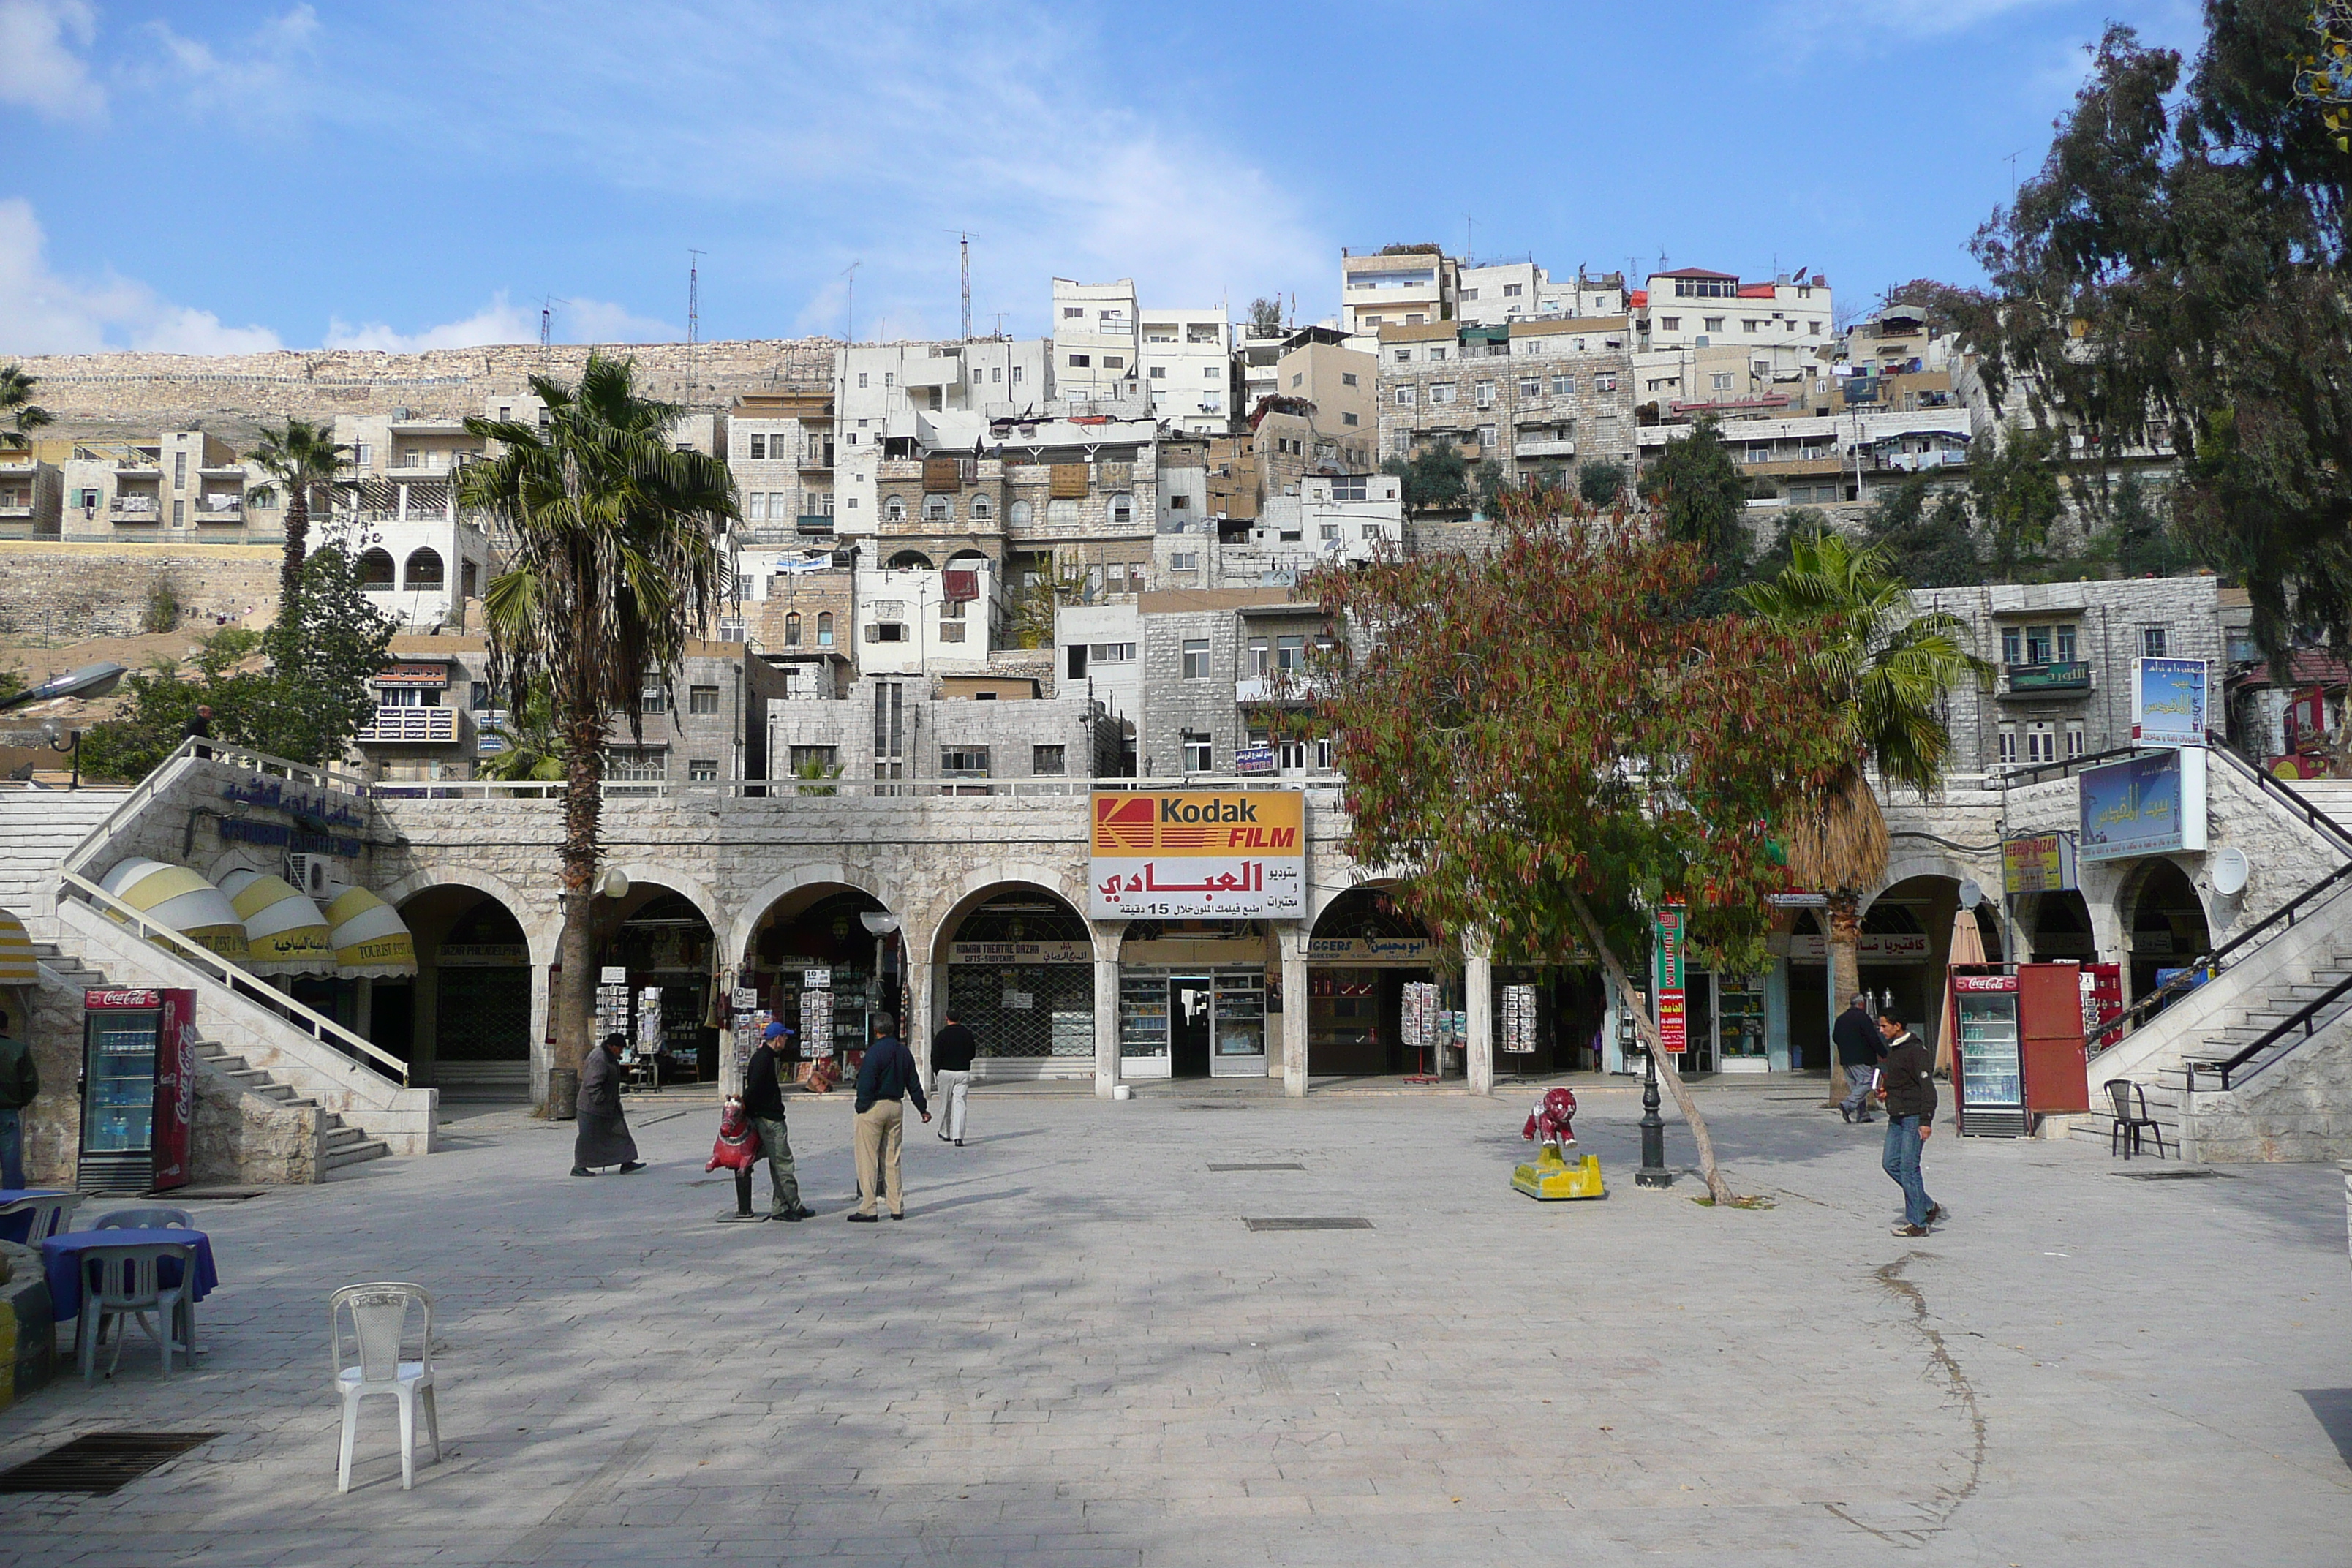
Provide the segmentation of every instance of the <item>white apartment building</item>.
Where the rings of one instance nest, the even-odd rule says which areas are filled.
[[[1643,348],[1656,350],[1730,346],[1771,351],[1773,363],[1825,363],[1834,355],[1832,293],[1822,274],[1744,284],[1737,275],[1692,268],[1653,274],[1635,309]]]
[[[1381,252],[1360,256],[1342,251],[1341,327],[1346,332],[1376,334],[1388,326],[1418,326],[1453,320],[1455,309],[1457,263],[1434,245],[1384,247]]]
[[[1131,734],[1143,722],[1145,694],[1141,616],[1134,595],[1106,603],[1060,605],[1055,612],[1056,692],[1065,697],[1087,697],[1101,704],[1112,718],[1126,721]]]
[[[1307,475],[1291,492],[1266,496],[1260,519],[1251,531],[1248,553],[1227,550],[1221,558],[1222,586],[1259,584],[1267,574],[1290,574],[1319,565],[1363,562],[1403,548],[1402,480],[1385,473],[1358,473],[1349,475]]]
[[[1178,428],[1199,434],[1223,433],[1237,411],[1234,405],[1234,332],[1223,310],[1151,310],[1146,312],[1140,330],[1140,353],[1149,414]]]
[[[845,345],[837,356],[834,399],[832,491],[835,533],[855,535],[877,532],[877,477],[882,460],[934,449],[970,449],[985,439],[991,421],[1042,414],[1055,387],[1052,350],[1045,340],[977,339],[960,342],[919,342]]]
[[[1075,406],[1083,404],[1112,404],[1141,397],[1139,324],[1133,279],[1089,285],[1058,278],[1052,280],[1054,373],[1060,396],[1076,412],[1096,412]]]
[[[860,565],[855,574],[856,665],[867,677],[986,668],[1002,616],[1002,574],[996,563],[976,552],[952,559],[941,569],[901,569]]]
[[[154,444],[96,441],[76,443],[73,456],[58,467],[59,537],[67,541],[99,540],[178,543],[276,542],[282,539],[283,495],[264,487],[265,476],[220,438],[197,430],[162,431]]]

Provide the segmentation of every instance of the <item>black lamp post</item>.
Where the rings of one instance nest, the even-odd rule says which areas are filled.
[[[1664,1151],[1664,1123],[1660,1112],[1661,1103],[1654,1049],[1645,1049],[1646,1072],[1643,1099],[1644,1114],[1641,1121],[1642,1163],[1635,1179],[1640,1186],[1662,1188],[1671,1184],[1674,1175],[1665,1168]]]
[[[72,761],[70,789],[78,790],[79,786],[79,752],[83,732],[77,728],[60,735],[52,734],[47,742],[51,750],[61,754],[70,753]]]

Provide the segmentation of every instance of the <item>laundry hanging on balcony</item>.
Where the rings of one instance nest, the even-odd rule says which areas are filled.
[[[313,901],[281,878],[249,869],[238,869],[225,876],[219,884],[244,924],[248,952],[246,967],[258,974],[331,974],[338,971],[328,921]]]
[[[101,889],[139,913],[225,959],[242,964],[248,957],[245,924],[227,896],[194,870],[144,858],[131,858],[119,863],[100,880]]]
[[[0,909],[0,984],[33,984],[38,981],[37,959],[26,930],[22,921],[5,909]]]
[[[418,972],[413,936],[395,910],[373,892],[355,886],[330,884],[326,890],[328,900],[326,913],[337,963],[343,975],[387,978],[414,976]]]

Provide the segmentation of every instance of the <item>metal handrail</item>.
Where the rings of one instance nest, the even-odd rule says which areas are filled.
[[[2055,770],[2063,777],[2072,769],[2127,758],[2156,750],[2148,747],[2128,744],[2079,756],[2041,763],[1998,770],[1996,774],[2005,785],[2037,781],[2043,774]]]
[[[603,780],[602,792],[605,799],[792,798],[804,792],[843,797],[1077,797],[1097,790],[1141,793],[1207,789],[1234,792],[1301,788],[1329,792],[1345,788],[1345,779],[1338,775],[1286,776],[1278,774],[1200,775],[1165,778],[1012,776],[995,778],[951,775],[880,779],[866,777],[740,779],[729,781]],[[567,787],[562,781],[453,780],[381,781],[369,787],[374,800],[562,799]]]
[[[408,1084],[408,1064],[361,1037],[170,928],[159,924],[77,873],[61,873],[59,892],[79,897],[107,916],[129,927],[216,984],[277,1013],[326,1045],[354,1059],[354,1065],[374,1070],[381,1062],[404,1088]]]
[[[2298,1026],[2306,1039],[2316,1032],[2315,1016],[2352,992],[2352,976],[2347,976],[2232,1056],[2218,1062],[2206,1058],[2186,1058],[2183,1064],[2188,1089],[2194,1090],[2199,1072],[2219,1073],[2224,1092],[2231,1087],[2231,1075],[2253,1058],[2265,1052]]]

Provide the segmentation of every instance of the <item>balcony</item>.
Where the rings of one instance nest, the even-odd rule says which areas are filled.
[[[2032,664],[2007,664],[2005,695],[2031,697],[2087,693],[2092,688],[2091,669],[2087,660],[2079,659]]]
[[[150,496],[117,496],[107,508],[110,518],[118,524],[155,524],[161,521],[161,510],[156,498]]]
[[[1518,458],[1572,457],[1576,455],[1576,442],[1571,438],[1554,439],[1550,438],[1534,439],[1521,438],[1515,443],[1515,453]]]
[[[832,537],[835,531],[835,516],[831,514],[800,514],[797,519],[797,532],[803,537]]]
[[[1235,685],[1236,706],[1260,705],[1310,706],[1320,698],[1318,683],[1303,671],[1294,671],[1283,676],[1237,679]]]
[[[204,495],[197,498],[194,509],[194,520],[200,523],[242,523],[245,512],[243,496],[233,495]]]
[[[405,707],[385,706],[377,708],[374,718],[359,728],[354,738],[362,743],[397,744],[451,744],[457,740],[457,710],[445,707]]]

